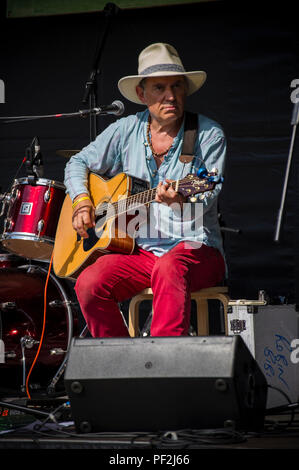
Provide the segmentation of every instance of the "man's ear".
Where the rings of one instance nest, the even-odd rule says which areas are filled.
[[[141,86],[137,85],[136,88],[136,92],[138,97],[142,103],[145,103],[144,90]]]

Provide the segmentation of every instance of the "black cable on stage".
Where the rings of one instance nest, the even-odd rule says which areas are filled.
[[[267,387],[277,391],[283,395],[286,399],[288,403],[288,404],[277,407],[270,408],[265,411],[265,416],[277,415],[281,413],[286,411],[290,411],[291,413],[291,417],[289,421],[286,426],[286,428],[290,426],[291,426],[294,421],[295,413],[295,409],[299,407],[299,402],[293,403],[289,397],[284,391],[279,388],[269,384],[268,383]]]

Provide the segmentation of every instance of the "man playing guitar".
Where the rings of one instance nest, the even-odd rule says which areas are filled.
[[[153,291],[153,315],[151,327],[151,336],[176,336],[188,334],[191,308],[190,292],[217,285],[225,277],[225,266],[220,229],[218,222],[217,199],[222,184],[217,185],[210,197],[193,197],[192,201],[182,194],[172,182],[183,178],[190,173],[196,173],[203,168],[209,171],[216,166],[219,175],[223,175],[226,146],[225,136],[220,126],[214,121],[200,114],[196,115],[197,130],[193,158],[188,161],[181,159],[186,117],[185,106],[186,98],[202,86],[206,78],[205,71],[186,72],[176,50],[168,44],[158,43],[149,46],[140,53],[138,75],[123,77],[118,84],[120,93],[131,101],[145,106],[145,110],[134,115],[119,119],[108,127],[90,144],[70,159],[65,170],[65,186],[72,201],[73,213],[72,222],[73,228],[81,239],[87,239],[89,228],[96,226],[95,208],[91,200],[87,180],[90,172],[110,178],[122,172],[149,182],[150,187],[156,187],[155,200],[150,206],[148,221],[136,235],[134,251],[129,254],[113,252],[101,256],[79,274],[75,288],[82,312],[93,337],[113,337],[130,336],[117,304],[130,298],[150,286]]]

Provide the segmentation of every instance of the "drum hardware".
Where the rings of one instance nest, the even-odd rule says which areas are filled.
[[[55,388],[59,380],[63,374],[65,370],[67,362],[69,348],[73,334],[73,320],[71,306],[71,302],[67,298],[65,293],[53,275],[52,277],[60,291],[64,300],[60,303],[67,308],[69,325],[69,332],[67,344],[67,351],[64,359],[61,365],[56,373],[47,389],[48,393],[55,393]],[[44,272],[47,272],[43,268],[39,268]],[[57,307],[57,301],[53,301],[56,303]],[[60,349],[59,347],[55,349]],[[58,355],[56,354],[52,354],[52,355]]]
[[[48,306],[52,311],[46,318],[46,333],[43,339],[42,344],[38,341],[42,325],[42,320],[44,305],[44,297],[45,279],[49,273],[47,268],[32,264],[20,264],[23,260],[16,260],[19,264],[14,268],[9,264],[15,261],[16,255],[10,254],[5,256],[6,267],[0,270],[0,311],[1,335],[5,342],[6,348],[5,355],[6,363],[0,365],[3,371],[20,370],[21,374],[19,380],[15,378],[11,387],[15,387],[16,383],[20,383],[20,392],[27,392],[28,372],[26,378],[26,370],[36,357],[35,345],[39,344],[41,348],[36,367],[41,367],[42,379],[40,384],[30,383],[30,388],[37,390],[51,382],[51,391],[55,391],[56,384],[64,371],[64,365],[74,332],[73,306],[79,304],[69,299],[66,291],[61,281],[56,278],[54,274],[50,273],[47,289]]]
[[[0,253],[0,269],[3,268],[12,268],[20,265],[23,264],[24,260],[24,258],[22,258],[14,254],[10,253]]]
[[[1,218],[4,214],[6,205],[8,205],[10,202],[12,196],[9,194],[1,194],[0,197],[1,207],[0,216]]]
[[[16,309],[16,303],[11,301],[7,301],[9,302],[4,302],[0,303],[0,310],[4,311],[8,310],[12,310]]]
[[[23,178],[15,179],[10,194],[4,197],[2,201],[1,214],[5,216],[4,229],[1,239],[3,246],[10,252],[15,253],[28,259],[45,260],[49,261],[53,250],[57,225],[60,212],[65,196],[65,188],[63,184],[55,181],[29,175]]]
[[[8,359],[14,359],[16,358],[16,354],[15,351],[5,351],[5,358]]]
[[[55,391],[56,386],[58,382],[64,373],[65,371],[68,359],[68,352],[67,352],[63,361],[60,367],[53,378],[51,382],[47,388],[47,393],[49,394],[53,394]]]
[[[49,304],[50,307],[56,307],[69,305],[70,306],[77,306],[80,304],[77,302],[67,300],[63,300],[63,301],[56,299],[57,300],[50,301]]]
[[[64,358],[64,359],[59,369],[56,374],[53,378],[50,384],[47,389],[48,394],[52,394],[55,392],[55,388],[57,383],[64,373],[67,365],[69,352],[69,347]],[[81,332],[79,336],[80,338],[84,338],[87,334],[89,330],[88,329],[87,324],[86,324]]]
[[[67,351],[60,348],[55,348],[51,350],[50,351],[50,355],[62,355],[66,353]]]
[[[50,185],[44,196],[44,201],[45,203],[49,203],[51,195],[50,189]]]
[[[31,349],[34,345],[39,344],[39,341],[34,339],[33,337],[29,335],[24,335],[20,340],[21,346],[25,348]]]
[[[4,221],[4,229],[5,233],[7,231],[11,231],[13,229],[13,225],[14,225],[11,219],[6,218]]]
[[[21,391],[25,393],[26,387],[26,359],[25,350],[27,349],[31,349],[34,345],[39,344],[39,341],[35,340],[30,335],[26,335],[20,339],[21,348],[22,354],[22,360],[21,358],[22,366],[22,380]]]
[[[71,307],[74,304],[70,301],[69,301],[66,293],[60,283],[53,274],[50,274],[50,278],[54,283],[58,289],[63,299],[63,301],[57,303],[56,304],[57,300],[54,300],[55,304],[55,306],[65,306],[67,311],[67,315],[69,326],[69,330],[67,342],[67,348],[68,350],[73,334],[73,319]],[[39,266],[31,265],[25,265],[24,268],[28,268],[30,270],[29,272],[39,271],[45,274],[46,275],[48,274],[47,270]],[[52,300],[48,303],[53,307],[53,304],[51,305]]]
[[[31,273],[32,273],[36,272],[39,268],[39,267],[35,265],[30,264],[28,265],[24,265],[20,266],[20,269],[26,269],[26,272],[30,274]]]
[[[88,328],[87,324],[86,324],[81,332],[79,336],[81,338],[85,338],[87,335],[89,331]]]
[[[37,237],[40,238],[40,235],[44,227],[45,223],[43,219],[39,220],[39,221],[37,225],[37,231],[38,229]]]

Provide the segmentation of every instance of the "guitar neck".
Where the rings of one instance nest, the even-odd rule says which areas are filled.
[[[125,213],[131,209],[137,209],[137,208],[151,203],[155,201],[157,187],[129,196],[118,201],[113,203],[109,203],[113,216],[117,216]],[[169,184],[174,188],[179,187],[180,181],[175,181]],[[96,209],[96,216],[98,215]],[[107,211],[108,209],[108,205],[107,203]],[[101,211],[104,209],[101,207]]]
[[[149,189],[124,198],[120,197],[118,201],[113,203],[107,202],[96,208],[96,217],[106,211],[108,217],[113,217],[125,213],[131,209],[137,209],[137,208],[151,203],[155,201],[157,187]],[[209,173],[206,177],[200,179],[197,175],[189,174],[181,180],[176,180],[170,183],[171,187],[177,192],[189,197],[199,193],[213,190],[216,184],[217,184],[222,180],[214,180],[216,173]]]

